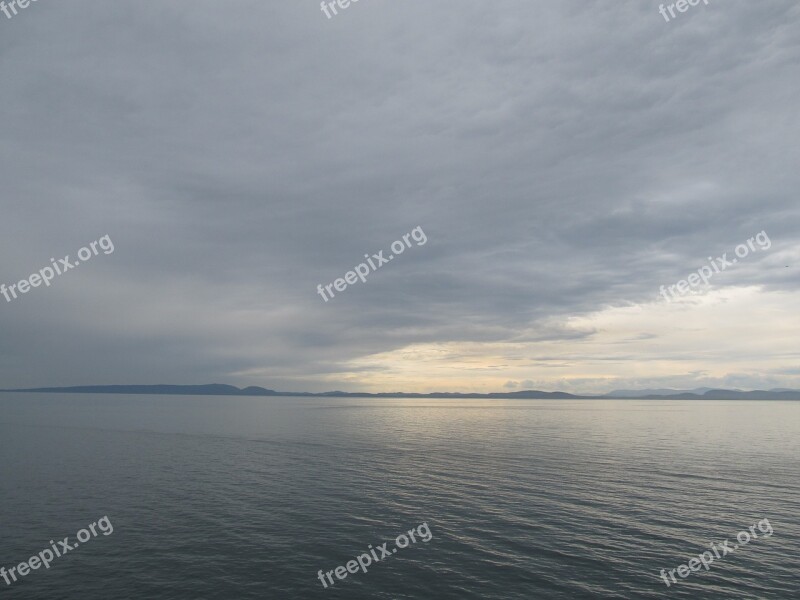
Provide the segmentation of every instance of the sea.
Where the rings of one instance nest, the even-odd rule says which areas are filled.
[[[0,566],[18,579],[0,580],[0,599],[177,599],[458,599],[800,599],[800,401],[545,400],[178,396],[4,393],[0,395]]]

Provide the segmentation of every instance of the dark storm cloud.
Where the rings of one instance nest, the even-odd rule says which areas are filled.
[[[800,8],[791,0],[712,2],[666,24],[650,2],[442,2],[363,0],[328,21],[315,1],[41,2],[8,21],[0,15],[0,171],[2,199],[0,282],[12,283],[107,233],[117,249],[8,304],[0,297],[0,376],[5,386],[219,381],[294,389],[322,389],[316,378],[336,374],[347,360],[426,342],[576,341],[594,332],[563,327],[563,319],[608,307],[655,301],[659,286],[680,280],[701,265],[765,229],[774,243],[769,254],[752,257],[715,286],[763,284],[769,290],[797,291],[798,187],[797,111]],[[418,225],[429,239],[325,304],[315,292]],[[625,351],[635,357],[636,340]]]

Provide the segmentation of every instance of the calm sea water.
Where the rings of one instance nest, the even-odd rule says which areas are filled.
[[[345,399],[0,394],[0,566],[13,567],[66,536],[107,515],[115,532],[99,536],[10,586],[0,579],[1,599],[316,599],[548,599],[617,598],[797,599],[800,593],[800,402],[592,401]],[[668,589],[659,576],[661,569],[673,569],[717,543],[766,518],[775,534],[761,537]],[[434,536],[426,543],[421,540],[325,589],[317,577],[369,550],[425,522]]]

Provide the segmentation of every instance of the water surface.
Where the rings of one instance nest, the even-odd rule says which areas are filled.
[[[800,597],[800,403],[733,401],[617,401],[288,398],[0,394],[0,566],[11,567],[107,514],[115,532],[94,539],[9,587],[0,579],[1,599],[215,598],[437,599],[628,598],[790,599]],[[672,569],[766,517],[775,530],[669,588],[659,578],[660,569]],[[369,550],[425,522],[433,535],[325,589],[317,577]]]

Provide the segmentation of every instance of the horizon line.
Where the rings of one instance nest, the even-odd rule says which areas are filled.
[[[205,395],[238,396],[353,397],[410,397],[414,398],[435,397],[499,398],[554,399],[757,399],[752,395],[770,395],[769,399],[800,400],[800,390],[787,388],[774,388],[770,390],[745,390],[721,388],[693,388],[707,390],[701,393],[681,389],[659,388],[675,393],[653,393],[652,389],[634,390],[616,390],[602,394],[580,394],[561,391],[527,390],[496,392],[449,392],[445,391],[427,392],[348,392],[337,390],[318,392],[292,392],[278,391],[260,386],[249,386],[242,388],[229,384],[119,384],[0,389],[3,393],[95,393],[141,395]],[[614,394],[614,391],[625,392],[626,395]],[[642,396],[635,396],[638,391],[642,392]]]

